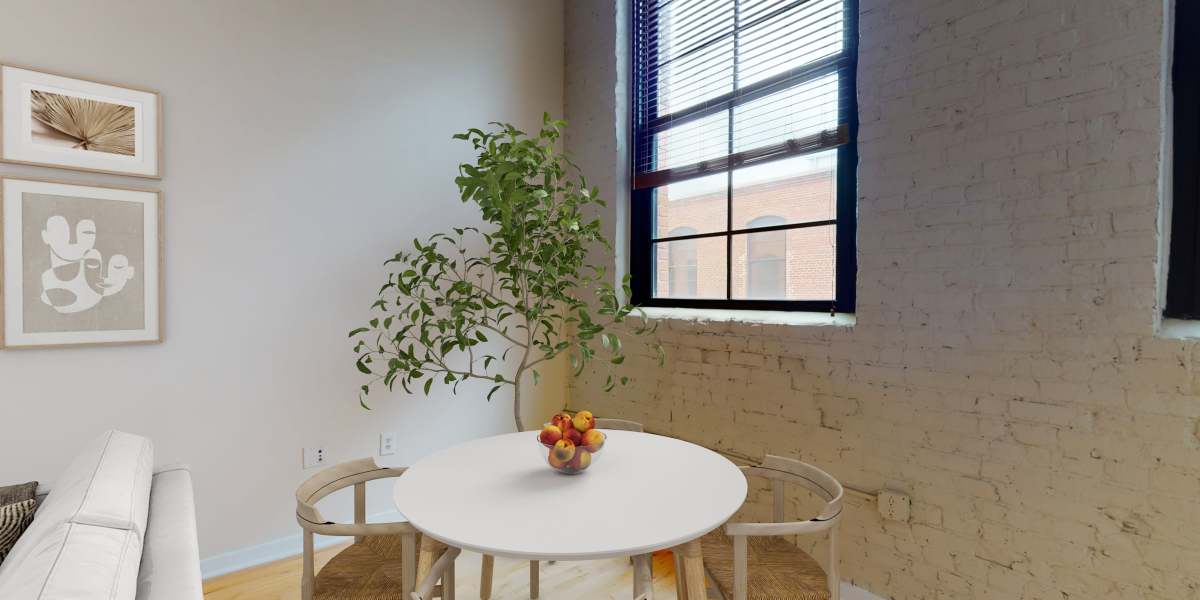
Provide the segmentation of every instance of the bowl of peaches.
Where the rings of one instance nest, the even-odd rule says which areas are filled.
[[[545,459],[551,468],[561,473],[573,475],[581,473],[589,468],[595,461],[606,441],[606,435],[595,427],[595,417],[587,410],[571,415],[563,411],[553,416],[550,422],[545,424],[538,435],[539,452]]]

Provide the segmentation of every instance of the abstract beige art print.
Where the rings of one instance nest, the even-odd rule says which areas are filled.
[[[156,192],[4,178],[0,183],[3,205],[3,342],[9,347],[160,341],[160,196]]]
[[[9,66],[0,66],[0,158],[6,161],[155,178],[159,176],[159,137],[160,97],[155,93],[71,78]]]

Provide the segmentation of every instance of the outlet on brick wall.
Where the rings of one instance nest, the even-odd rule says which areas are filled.
[[[909,496],[901,492],[890,490],[884,490],[879,493],[877,502],[880,515],[885,519],[901,522],[909,522],[911,513],[911,500]]]

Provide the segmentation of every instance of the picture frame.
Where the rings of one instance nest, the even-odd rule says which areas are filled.
[[[0,348],[7,349],[97,345],[161,343],[163,330],[163,194],[156,190],[24,178],[0,177]]]
[[[0,63],[0,161],[5,162],[156,179],[162,179],[162,99],[158,92],[62,75]]]

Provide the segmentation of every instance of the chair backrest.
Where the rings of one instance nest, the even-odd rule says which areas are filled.
[[[610,418],[596,418],[595,423],[595,428],[602,429],[617,430],[639,432],[644,432],[644,428],[642,424],[637,422],[627,420]]]
[[[772,480],[775,488],[775,512],[777,521],[781,520],[783,489],[777,482],[793,483],[802,486],[825,500],[825,506],[814,520],[823,521],[837,518],[841,513],[844,491],[840,482],[822,469],[798,460],[774,455],[766,455],[760,465],[742,468],[748,474],[760,476]]]
[[[336,491],[364,482],[382,478],[399,477],[406,469],[379,467],[373,458],[363,458],[336,465],[323,470],[307,480],[296,491],[297,509],[297,516],[313,524],[322,524],[329,523],[315,506],[316,502]]]

